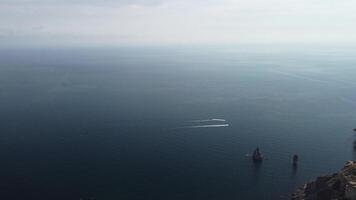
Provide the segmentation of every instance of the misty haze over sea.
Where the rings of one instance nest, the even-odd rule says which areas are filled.
[[[0,199],[75,200],[94,197],[98,200],[126,199],[135,200],[182,200],[283,199],[297,187],[319,175],[333,172],[339,169],[345,161],[355,157],[352,147],[354,137],[352,131],[356,126],[356,52],[354,48],[305,46],[293,46],[275,47],[270,46],[192,47],[165,47],[77,48],[52,49],[48,48],[0,50],[0,156],[1,160],[0,181]],[[258,145],[266,158],[260,166],[254,165],[248,156]],[[300,157],[298,169],[293,171],[291,159],[296,152]]]

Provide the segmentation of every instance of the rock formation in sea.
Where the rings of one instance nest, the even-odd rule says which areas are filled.
[[[300,188],[296,190],[294,194],[292,194],[291,199],[294,200],[356,200],[356,161],[348,161],[344,167],[337,173],[330,175],[318,177],[316,180],[305,184]]]

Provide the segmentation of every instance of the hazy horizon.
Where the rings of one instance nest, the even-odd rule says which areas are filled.
[[[117,1],[109,0],[100,2],[77,0],[71,1],[65,0],[58,2],[51,0],[1,0],[0,5],[0,40],[2,47],[62,45],[67,46],[94,45],[165,45],[182,44],[186,45],[207,44],[230,44],[251,43],[256,44],[283,43],[356,44],[356,29],[353,25],[356,14],[353,9],[356,5],[354,1],[323,1],[319,0],[303,1],[290,0],[286,1],[278,0],[263,1],[259,0],[243,0],[239,1],[227,0],[218,1],[214,0],[203,1],[171,0],[136,0],[132,1],[124,0]]]

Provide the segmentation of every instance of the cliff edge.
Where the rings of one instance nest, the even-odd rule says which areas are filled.
[[[331,175],[318,177],[315,181],[305,184],[294,193],[291,198],[293,200],[356,200],[356,161],[348,161],[340,172]]]

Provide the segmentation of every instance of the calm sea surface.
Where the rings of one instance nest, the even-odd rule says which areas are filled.
[[[295,48],[237,47],[172,47],[152,48],[134,47],[120,48],[0,50],[0,200],[76,200],[93,197],[99,200],[198,200],[283,199],[299,185],[320,175],[333,172],[342,167],[346,160],[354,159],[352,144],[354,137],[352,130],[356,125],[356,48],[327,48],[301,47]],[[266,158],[260,166],[253,164],[249,156],[258,145]],[[299,153],[300,163],[295,171],[291,165],[291,158],[294,153]]]

